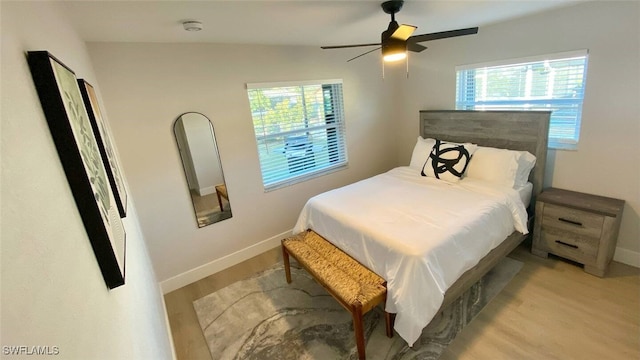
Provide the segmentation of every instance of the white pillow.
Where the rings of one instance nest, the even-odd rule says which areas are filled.
[[[450,182],[457,182],[463,177],[472,156],[477,149],[477,145],[468,143],[460,144],[436,140],[429,156],[422,169],[422,176],[433,177]]]
[[[413,151],[409,166],[416,169],[420,170],[424,165],[431,152],[431,150],[435,144],[435,139],[429,138],[425,139],[420,136],[418,136],[416,144]]]
[[[514,184],[514,187],[521,187],[525,185],[528,181],[531,170],[533,169],[536,163],[536,157],[532,154],[527,151],[520,151],[519,165]]]
[[[529,174],[535,163],[535,156],[525,151],[519,151],[489,147],[478,147],[477,151],[474,153],[467,170],[466,176],[514,188],[524,186],[528,181]]]

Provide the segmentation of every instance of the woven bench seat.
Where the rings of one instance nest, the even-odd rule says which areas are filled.
[[[291,283],[289,256],[294,257],[303,268],[319,283],[346,309],[352,313],[356,342],[360,359],[365,359],[365,350],[363,324],[363,315],[385,301],[386,301],[386,281],[313,231],[307,231],[282,240],[283,259],[287,283]],[[393,316],[385,311],[386,330],[387,336],[392,337],[393,333]]]

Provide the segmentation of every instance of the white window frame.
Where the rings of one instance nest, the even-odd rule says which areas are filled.
[[[581,50],[521,58],[495,61],[458,66],[456,68],[456,109],[463,110],[552,110],[549,137],[548,147],[555,149],[576,150],[578,145],[580,132],[582,113],[586,83],[588,59],[588,50]],[[501,67],[543,64],[550,61],[575,59],[584,57],[584,65],[581,82],[582,87],[575,97],[567,98],[553,97],[553,93],[549,88],[553,86],[553,78],[548,79],[546,96],[530,96],[533,80],[529,73],[526,74],[524,88],[526,96],[488,100],[477,100],[476,95],[475,78],[468,78],[473,73],[467,70],[485,71]],[[568,109],[572,106],[571,114],[572,120],[563,120],[560,113],[552,111],[558,107]],[[569,136],[561,130],[572,128],[573,134]]]
[[[321,113],[316,107],[316,121],[311,124],[307,124],[307,119],[312,117],[314,112],[303,100],[303,116],[305,125],[302,129],[293,117],[287,118],[276,126],[277,130],[270,129],[263,118],[264,114],[252,112],[252,119],[260,163],[264,190],[267,192],[327,174],[347,167],[348,163],[342,86],[344,82],[340,79],[297,81],[260,83],[246,83],[250,106],[252,90],[268,90],[277,93],[286,88],[299,88],[303,94],[306,89],[321,86],[323,93]],[[291,147],[287,148],[288,144],[285,139],[297,138],[309,139],[310,147],[305,147],[311,152],[309,156],[313,160],[300,162],[286,163],[272,159],[278,158],[280,153],[288,157],[287,149],[303,153],[298,155],[304,158],[309,152]],[[330,93],[331,103],[326,103],[325,90]],[[280,125],[285,127],[297,125],[294,129],[280,130]],[[319,105],[317,99],[314,105]],[[323,135],[327,137],[323,142]]]

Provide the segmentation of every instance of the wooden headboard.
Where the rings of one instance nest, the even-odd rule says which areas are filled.
[[[527,151],[536,156],[536,165],[530,175],[529,180],[533,185],[531,204],[535,204],[535,199],[542,190],[546,164],[550,111],[478,111],[456,110],[422,110],[420,114],[420,135],[425,138],[434,138],[454,142],[469,142],[482,146]]]

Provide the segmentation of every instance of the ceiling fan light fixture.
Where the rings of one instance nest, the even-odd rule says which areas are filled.
[[[393,62],[401,60],[406,58],[407,56],[406,52],[398,52],[400,53],[396,53],[388,54],[383,56],[383,60],[386,62]]]
[[[383,60],[386,62],[392,62],[402,60],[407,57],[407,51],[406,42],[402,41],[396,41],[394,42],[390,41],[382,46],[382,50]]]

